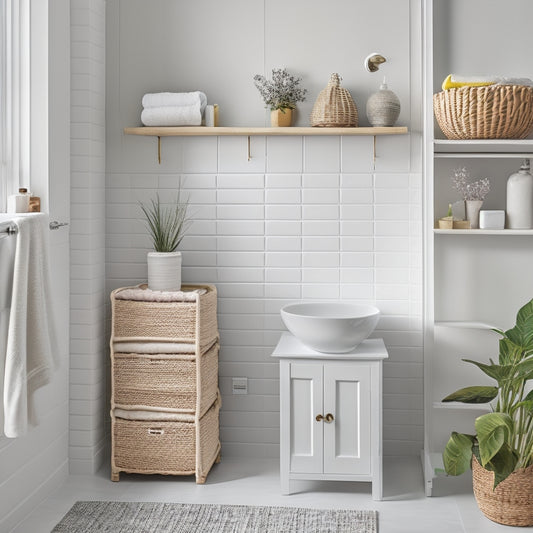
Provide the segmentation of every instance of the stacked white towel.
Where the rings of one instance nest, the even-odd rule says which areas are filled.
[[[52,300],[50,280],[48,233],[48,216],[40,213],[13,218],[18,228],[14,265],[13,279],[4,373],[4,432],[7,437],[14,438],[25,434],[29,424],[36,424],[33,402],[34,391],[50,382],[52,370],[57,366],[57,345],[54,323],[52,316]]]
[[[186,93],[169,93],[171,92],[145,94],[142,100],[143,110],[141,114],[141,121],[146,126],[199,126],[202,122],[202,118],[207,102],[206,96],[203,92],[197,91]]]

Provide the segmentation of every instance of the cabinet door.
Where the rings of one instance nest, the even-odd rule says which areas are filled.
[[[370,381],[371,377],[370,365],[361,363],[346,365],[324,365],[324,416],[330,413],[335,417],[331,423],[324,422],[324,473],[341,474],[362,474],[366,475],[371,473],[370,453],[371,431]]]
[[[323,423],[316,420],[316,416],[323,413],[322,409],[323,399],[323,379],[322,374],[323,366],[315,364],[296,363],[291,365],[290,378],[290,407],[289,411],[290,421],[290,471],[301,473],[322,473],[322,455]]]

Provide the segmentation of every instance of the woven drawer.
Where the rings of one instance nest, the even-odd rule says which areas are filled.
[[[199,443],[196,436],[196,424],[193,416],[183,415],[183,421],[157,421],[129,420],[113,417],[113,470],[148,474],[155,473],[174,475],[185,475],[196,474],[201,477],[207,474],[219,451],[219,402],[215,403],[199,421]],[[198,447],[199,452],[198,465],[196,454]]]
[[[113,336],[115,340],[148,341],[154,342],[163,341],[195,344],[198,332],[200,347],[210,346],[218,336],[217,323],[217,298],[216,289],[212,286],[205,286],[207,293],[198,296],[198,302],[179,301],[175,302],[164,302],[112,299],[113,321]]]
[[[216,400],[218,383],[218,360],[219,344],[215,343],[207,352],[200,356],[200,391],[197,390],[197,365],[196,356],[192,354],[147,354],[115,353],[113,359],[113,392],[114,406],[126,409],[138,409],[144,407],[151,407],[160,410],[177,410],[181,412],[195,412],[197,405],[197,394],[200,394],[200,413],[204,412]]]

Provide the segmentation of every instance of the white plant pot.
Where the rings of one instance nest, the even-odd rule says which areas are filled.
[[[150,290],[163,291],[177,291],[181,290],[181,265],[182,261],[181,252],[149,252],[147,256],[148,274],[148,287]]]

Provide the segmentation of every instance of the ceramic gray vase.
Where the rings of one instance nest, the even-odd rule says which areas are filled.
[[[389,127],[394,126],[399,116],[401,108],[400,101],[394,92],[388,89],[385,79],[380,87],[380,90],[370,96],[366,105],[366,112],[368,120],[373,127]]]
[[[483,204],[483,200],[465,200],[466,212],[466,217],[469,222],[470,220],[471,229],[479,229],[479,213]]]

